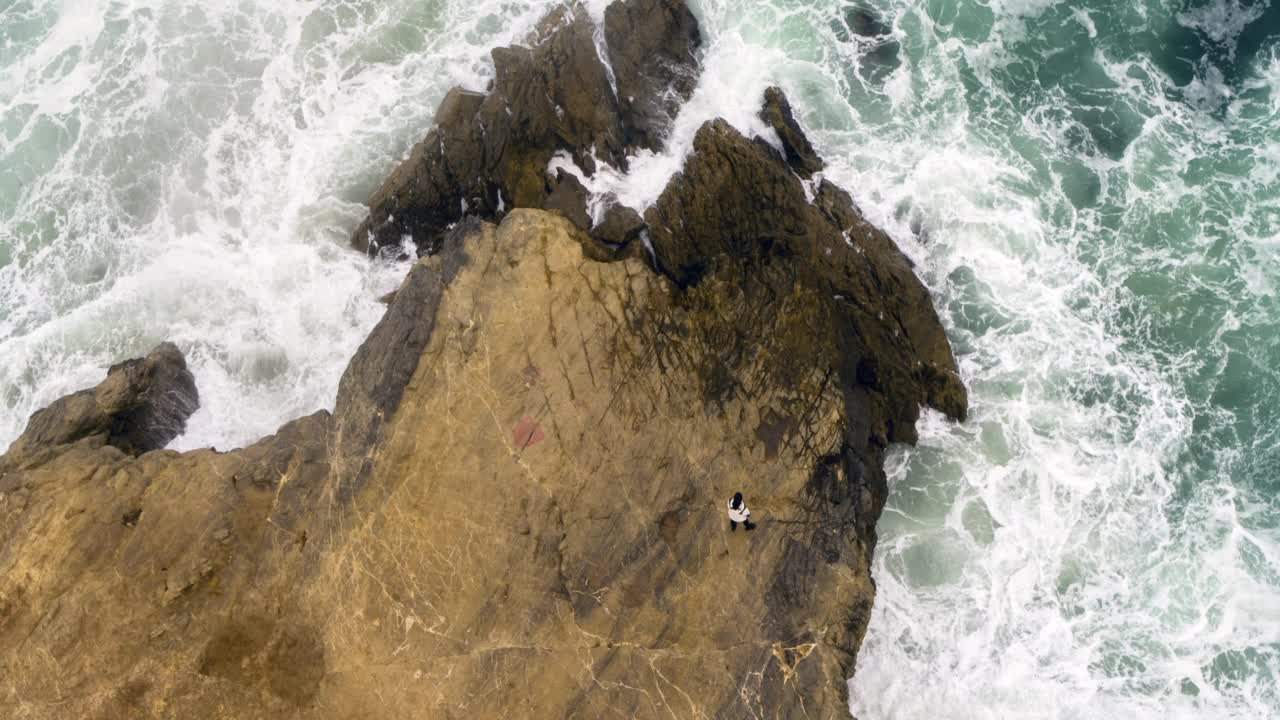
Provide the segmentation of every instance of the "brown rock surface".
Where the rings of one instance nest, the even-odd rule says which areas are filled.
[[[7,456],[9,464],[19,462],[24,456],[89,436],[99,436],[104,442],[128,453],[137,454],[162,447],[184,431],[186,421],[200,405],[194,379],[177,347],[170,343],[162,343],[145,358],[125,361],[110,368],[107,378],[95,389],[84,390],[61,398],[33,415],[20,439],[12,446]]]
[[[821,165],[779,91],[767,97],[761,115],[777,129],[786,154],[717,120],[701,128],[685,167],[643,216],[614,202],[588,234],[578,210],[586,191],[572,176],[546,177],[551,152],[589,147],[618,161],[632,143],[646,144],[671,99],[598,114],[562,92],[600,93],[603,70],[577,8],[558,9],[525,48],[494,51],[499,76],[488,96],[455,91],[441,104],[437,127],[375,197],[368,233],[414,232],[431,253],[415,264],[340,382],[334,410],[294,420],[252,446],[231,452],[161,450],[195,407],[195,385],[173,345],[114,368],[100,387],[65,397],[35,416],[0,464],[0,717],[31,718],[847,718],[847,686],[875,596],[868,568],[887,488],[881,458],[890,441],[912,441],[920,404],[963,418],[967,399],[927,292],[889,237],[864,221],[848,194],[814,174]],[[681,69],[698,37],[684,6],[674,0],[629,0],[606,13],[605,37],[624,22],[646,30],[609,44],[619,88]],[[759,527],[729,532],[724,502],[743,491]],[[561,214],[518,208],[492,226],[464,213],[497,215],[498,189],[508,208],[558,198]],[[506,105],[520,121],[502,131],[484,122]],[[563,100],[566,117],[548,113],[541,91]],[[653,27],[676,33],[654,46]]]
[[[604,264],[584,257],[585,234],[558,216],[516,210],[499,227],[475,224],[455,230],[439,255],[418,262],[343,378],[335,413],[310,415],[243,451],[126,454],[93,436],[62,445],[42,461],[0,476],[0,715],[14,717],[351,718],[604,717],[844,717],[846,685],[874,598],[867,566],[884,480],[864,436],[873,389],[850,386],[829,363],[838,349],[830,296],[799,283],[761,303],[770,282],[729,271],[709,273],[694,287],[682,290],[632,258]],[[760,527],[729,533],[723,503],[737,489],[745,493]]]

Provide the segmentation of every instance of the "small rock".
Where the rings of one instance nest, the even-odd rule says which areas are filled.
[[[640,215],[633,209],[615,202],[609,206],[601,222],[591,230],[592,237],[616,249],[621,249],[639,237],[644,230],[646,226]]]
[[[200,405],[193,375],[187,368],[184,356],[174,344],[166,342],[160,344],[145,357],[127,360],[111,367],[105,379],[98,386],[65,396],[32,415],[22,435],[15,441],[8,454],[11,459],[28,456],[37,451],[75,442],[91,436],[103,436],[108,444],[135,455],[162,448],[185,429],[186,420]]]
[[[212,538],[216,541],[223,542],[229,539],[231,533],[229,529],[225,528],[219,528],[212,533]]]
[[[789,166],[800,175],[807,178],[823,169],[824,163],[818,155],[795,119],[789,102],[782,90],[776,87],[769,87],[765,92],[764,101],[759,117],[767,124],[774,129],[782,143],[785,157]]]
[[[577,177],[560,169],[554,179],[550,181],[551,191],[545,202],[545,208],[559,213],[583,230],[589,230],[591,226],[590,218],[586,211],[587,191]]]

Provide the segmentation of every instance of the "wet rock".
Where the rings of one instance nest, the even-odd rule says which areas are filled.
[[[605,66],[601,63],[595,47],[592,22],[580,5],[558,7],[537,26],[527,46],[496,48],[492,53],[496,76],[487,95],[456,89],[449,92],[436,115],[437,124],[369,200],[370,216],[353,234],[353,245],[373,252],[407,234],[420,244],[437,245],[443,229],[467,214],[492,217],[500,208],[541,206],[547,195],[545,170],[555,151],[568,148],[581,165],[589,165],[590,148],[612,162],[624,163],[623,133]]]
[[[128,360],[111,367],[105,380],[95,388],[81,391],[60,399],[33,415],[23,433],[10,448],[9,457],[13,460],[21,456],[99,435],[105,443],[131,454],[138,454],[163,447],[185,429],[186,420],[200,406],[193,376],[187,368],[183,354],[171,343],[162,343],[144,358]]]
[[[546,180],[547,165],[557,151],[566,151],[586,174],[594,174],[596,158],[625,169],[627,153],[641,147],[656,149],[670,118],[697,82],[694,54],[700,41],[696,22],[682,0],[619,0],[606,10],[606,29],[612,68],[602,63],[594,23],[579,3],[557,7],[538,26],[523,46],[496,48],[492,53],[496,76],[486,95],[455,88],[447,95],[436,114],[436,125],[369,199],[370,216],[353,233],[352,245],[373,254],[395,246],[405,234],[432,253],[438,248],[445,229],[465,215],[496,219],[502,211],[517,207],[546,208],[553,189]],[[568,198],[557,196],[558,210],[576,218],[577,210],[567,208]]]
[[[591,229],[591,219],[587,212],[588,192],[576,176],[559,168],[554,178],[547,179],[551,190],[543,205],[544,209],[558,213],[585,231]]]
[[[764,104],[760,114],[761,119],[776,132],[781,143],[788,164],[802,177],[807,178],[823,169],[824,164],[795,119],[790,105],[783,91],[776,87],[770,87],[765,92]]]
[[[634,209],[620,204],[615,200],[606,200],[607,206],[599,223],[591,229],[592,237],[610,247],[620,250],[637,240],[646,228],[643,218]]]
[[[653,150],[660,149],[664,135],[681,104],[691,96],[697,82],[696,53],[702,42],[696,19],[682,0],[628,0],[613,3],[606,9],[604,33],[617,86],[617,97],[624,126],[632,144]]]
[[[823,180],[811,204],[800,181],[769,145],[744,137],[721,119],[705,124],[696,135],[692,154],[645,217],[659,268],[681,286],[694,285],[721,265],[749,263],[761,267],[787,263],[795,276],[769,280],[775,283],[801,282],[837,300],[835,330],[844,342],[840,372],[855,379],[857,362],[874,357],[886,392],[876,399],[887,407],[881,425],[887,441],[915,441],[914,425],[920,405],[931,405],[954,417],[964,418],[967,402],[947,340],[925,288],[912,272],[911,264],[886,234],[864,221],[848,194]]]

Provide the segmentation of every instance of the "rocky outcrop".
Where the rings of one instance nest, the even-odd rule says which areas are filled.
[[[467,215],[491,219],[514,207],[546,208],[555,186],[549,184],[545,171],[555,152],[567,152],[586,173],[594,174],[596,157],[618,168],[627,167],[627,153],[638,148],[656,149],[679,104],[691,94],[696,80],[696,52],[701,42],[695,19],[682,0],[619,0],[606,9],[603,43],[597,43],[597,31],[586,10],[578,3],[557,7],[539,25],[525,46],[494,49],[495,77],[486,95],[457,88],[450,91],[436,113],[436,126],[370,198],[370,216],[354,231],[352,245],[370,252],[397,246],[403,236],[411,236],[423,252],[434,252],[444,229]],[[582,205],[567,206],[562,203],[556,208],[567,213],[586,212]]]
[[[884,233],[867,224],[848,195],[821,177],[821,162],[779,90],[764,96],[761,114],[776,136],[748,139],[722,120],[699,130],[685,166],[651,207],[640,213],[610,197],[592,199],[603,210],[594,225],[578,214],[589,195],[572,174],[546,175],[551,151],[641,145],[669,105],[631,101],[538,128],[533,88],[559,98],[556,82],[603,90],[590,65],[578,9],[557,9],[528,49],[495,52],[496,87],[486,96],[452,92],[441,105],[441,123],[387,184],[393,207],[373,225],[432,238],[342,377],[333,412],[317,412],[235,452],[160,450],[194,408],[195,389],[173,346],[113,368],[100,387],[64,398],[32,418],[27,432],[0,458],[0,717],[191,718],[846,718],[848,680],[875,600],[869,567],[886,492],[883,451],[892,442],[913,440],[920,405],[960,418],[967,404],[946,337],[910,262]],[[605,12],[605,32],[619,89],[682,69],[680,50],[697,39],[683,4],[634,0]],[[680,33],[642,54],[608,38],[622,23]],[[447,209],[474,190],[496,190],[499,224]],[[496,189],[534,188],[557,212],[527,208],[498,210]],[[759,527],[730,531],[724,501],[745,494]],[[514,127],[477,125],[492,102],[512,102]],[[480,143],[479,155],[452,154],[453,143]]]
[[[842,717],[846,687],[874,595],[867,564],[884,483],[869,425],[876,416],[876,381],[841,362],[840,305],[824,288],[800,281],[785,287],[757,264],[713,263],[698,283],[682,288],[633,257],[599,263],[584,252],[594,242],[566,219],[521,209],[496,226],[474,223],[456,228],[439,253],[418,262],[344,375],[335,411],[302,418],[243,451],[127,454],[97,436],[70,437],[41,460],[0,476],[0,668],[7,680],[0,709],[24,717],[591,717],[620,713],[629,717]],[[760,527],[729,533],[722,504],[735,490],[746,493]]]
[[[826,362],[839,370],[846,383],[868,387],[877,407],[871,425],[870,440],[880,448],[894,441],[914,442],[919,405],[931,405],[958,419],[964,416],[968,398],[955,370],[949,344],[932,306],[927,290],[913,274],[910,262],[883,232],[863,220],[848,194],[824,179],[807,185],[795,174],[812,165],[790,151],[794,166],[762,139],[748,140],[721,119],[704,124],[695,137],[693,152],[646,215],[657,267],[681,286],[690,286],[715,273],[741,271],[744,261],[765,288],[759,289],[762,299],[785,296],[795,286],[805,286],[832,299],[824,335],[833,344]],[[808,141],[792,139],[786,147],[808,147]]]
[[[823,163],[794,117],[790,104],[782,90],[776,87],[771,87],[765,90],[764,104],[759,116],[777,135],[787,164],[804,179],[808,179],[825,168]]]
[[[172,343],[163,343],[144,358],[125,361],[110,368],[106,380],[94,389],[81,391],[62,398],[33,415],[20,439],[14,443],[6,457],[11,464],[38,452],[91,436],[99,437],[102,442],[134,455],[161,448],[184,431],[186,420],[200,406],[195,381],[178,349]]]
[[[605,11],[604,30],[611,67],[615,78],[619,113],[626,135],[634,146],[655,150],[661,147],[664,133],[684,100],[693,94],[697,78],[695,53],[702,42],[696,19],[681,0],[630,0],[611,4]]]

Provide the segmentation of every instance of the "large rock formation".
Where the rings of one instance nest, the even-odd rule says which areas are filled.
[[[436,113],[435,126],[369,199],[370,215],[353,234],[352,245],[371,252],[398,244],[403,236],[413,237],[420,250],[435,251],[444,228],[468,215],[494,219],[512,207],[545,208],[559,181],[546,175],[547,165],[557,151],[568,152],[585,172],[594,174],[596,157],[618,168],[627,167],[627,153],[638,148],[657,149],[678,105],[692,93],[696,80],[695,53],[701,43],[696,21],[682,0],[618,0],[606,10],[602,45],[587,11],[579,3],[556,7],[539,25],[525,46],[493,49],[495,76],[487,95],[458,88],[451,90]]]
[[[878,406],[871,427],[871,440],[881,448],[889,441],[915,442],[914,424],[921,404],[931,405],[954,417],[964,416],[967,399],[956,372],[948,342],[924,287],[911,271],[911,264],[887,235],[861,218],[849,195],[826,180],[806,185],[797,175],[821,164],[793,120],[783,137],[792,165],[763,139],[748,140],[721,119],[701,127],[683,171],[675,175],[646,217],[658,268],[677,283],[687,287],[716,272],[741,272],[744,261],[764,285],[763,297],[783,297],[797,284],[831,298],[829,328],[823,334],[833,346],[827,363],[839,368],[850,384],[873,388]],[[770,88],[765,113],[782,93]]]
[[[886,489],[881,457],[889,442],[911,441],[920,404],[962,418],[966,397],[929,296],[891,240],[863,220],[847,194],[820,178],[821,165],[780,91],[770,90],[761,109],[775,136],[749,139],[719,120],[703,126],[684,169],[644,215],[615,204],[590,234],[560,214],[528,208],[504,212],[499,225],[426,210],[410,218],[434,238],[343,375],[334,410],[297,419],[250,447],[230,452],[157,450],[194,408],[195,388],[172,346],[114,369],[99,388],[71,395],[38,414],[0,463],[0,716],[23,718],[592,718],[597,717],[846,718],[847,686],[875,596],[869,566]],[[611,7],[605,21],[674,26],[696,39],[679,3],[656,1]],[[599,152],[615,137],[646,137],[660,106],[634,102],[626,124],[590,126]],[[397,187],[451,191],[439,157],[397,170]],[[669,43],[650,54],[625,54],[634,70],[614,69],[618,85],[649,82],[674,52]],[[545,183],[547,150],[509,129],[501,157],[537,157],[522,169]],[[724,503],[743,491],[759,527],[730,533]],[[491,101],[451,93],[440,116]],[[547,39],[516,66],[553,47],[570,48]],[[538,82],[564,74],[533,65]],[[432,133],[469,132],[468,119]],[[562,9],[560,33],[581,21]]]

